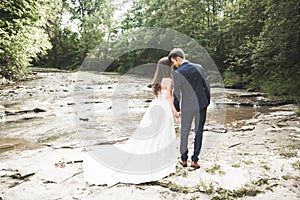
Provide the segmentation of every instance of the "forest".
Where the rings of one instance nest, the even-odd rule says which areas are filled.
[[[300,33],[300,2],[295,0],[154,0],[123,0],[118,1],[98,0],[1,0],[0,7],[0,78],[17,81],[21,80],[30,73],[30,67],[56,68],[66,70],[78,70],[88,54],[102,42],[110,42],[119,35],[124,34],[129,31],[144,27],[168,28],[182,33],[192,38],[205,48],[213,59],[222,75],[225,87],[231,88],[252,89],[266,93],[271,97],[282,97],[300,103]],[[124,73],[134,66],[159,59],[161,52],[149,49],[142,49],[137,51],[129,52],[119,57],[110,65],[109,70],[120,73]],[[125,4],[129,8],[116,19],[116,15]],[[118,49],[118,43],[113,47]]]

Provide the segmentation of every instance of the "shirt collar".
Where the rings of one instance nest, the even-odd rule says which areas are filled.
[[[188,60],[184,60],[181,64],[181,67],[184,63],[185,64],[189,62]]]

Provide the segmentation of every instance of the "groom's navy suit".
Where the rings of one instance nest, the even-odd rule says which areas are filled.
[[[195,133],[194,152],[192,157],[192,161],[197,162],[200,151],[202,146],[203,130],[206,118],[206,113],[207,107],[210,102],[210,90],[209,83],[206,77],[205,71],[203,69],[201,65],[188,62],[189,61],[184,61],[178,69],[174,73],[174,104],[177,110],[177,111],[181,111],[181,139],[180,150],[182,162],[188,160],[188,148],[187,148],[189,132],[190,132],[191,126],[193,119],[195,119]]]

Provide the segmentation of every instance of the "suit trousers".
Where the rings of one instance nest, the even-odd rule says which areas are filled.
[[[194,119],[195,125],[195,130],[194,147],[194,151],[192,157],[191,156],[192,161],[196,162],[199,160],[198,156],[199,156],[202,145],[203,133],[204,126],[206,119],[206,115],[207,107],[194,111],[182,111],[181,116],[181,134],[180,149],[181,157],[182,161],[187,161],[188,157],[188,139],[191,128],[191,126]]]

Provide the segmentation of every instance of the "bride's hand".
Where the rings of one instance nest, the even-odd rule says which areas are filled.
[[[181,116],[181,113],[176,111],[175,110],[174,115],[177,119],[178,118]]]

